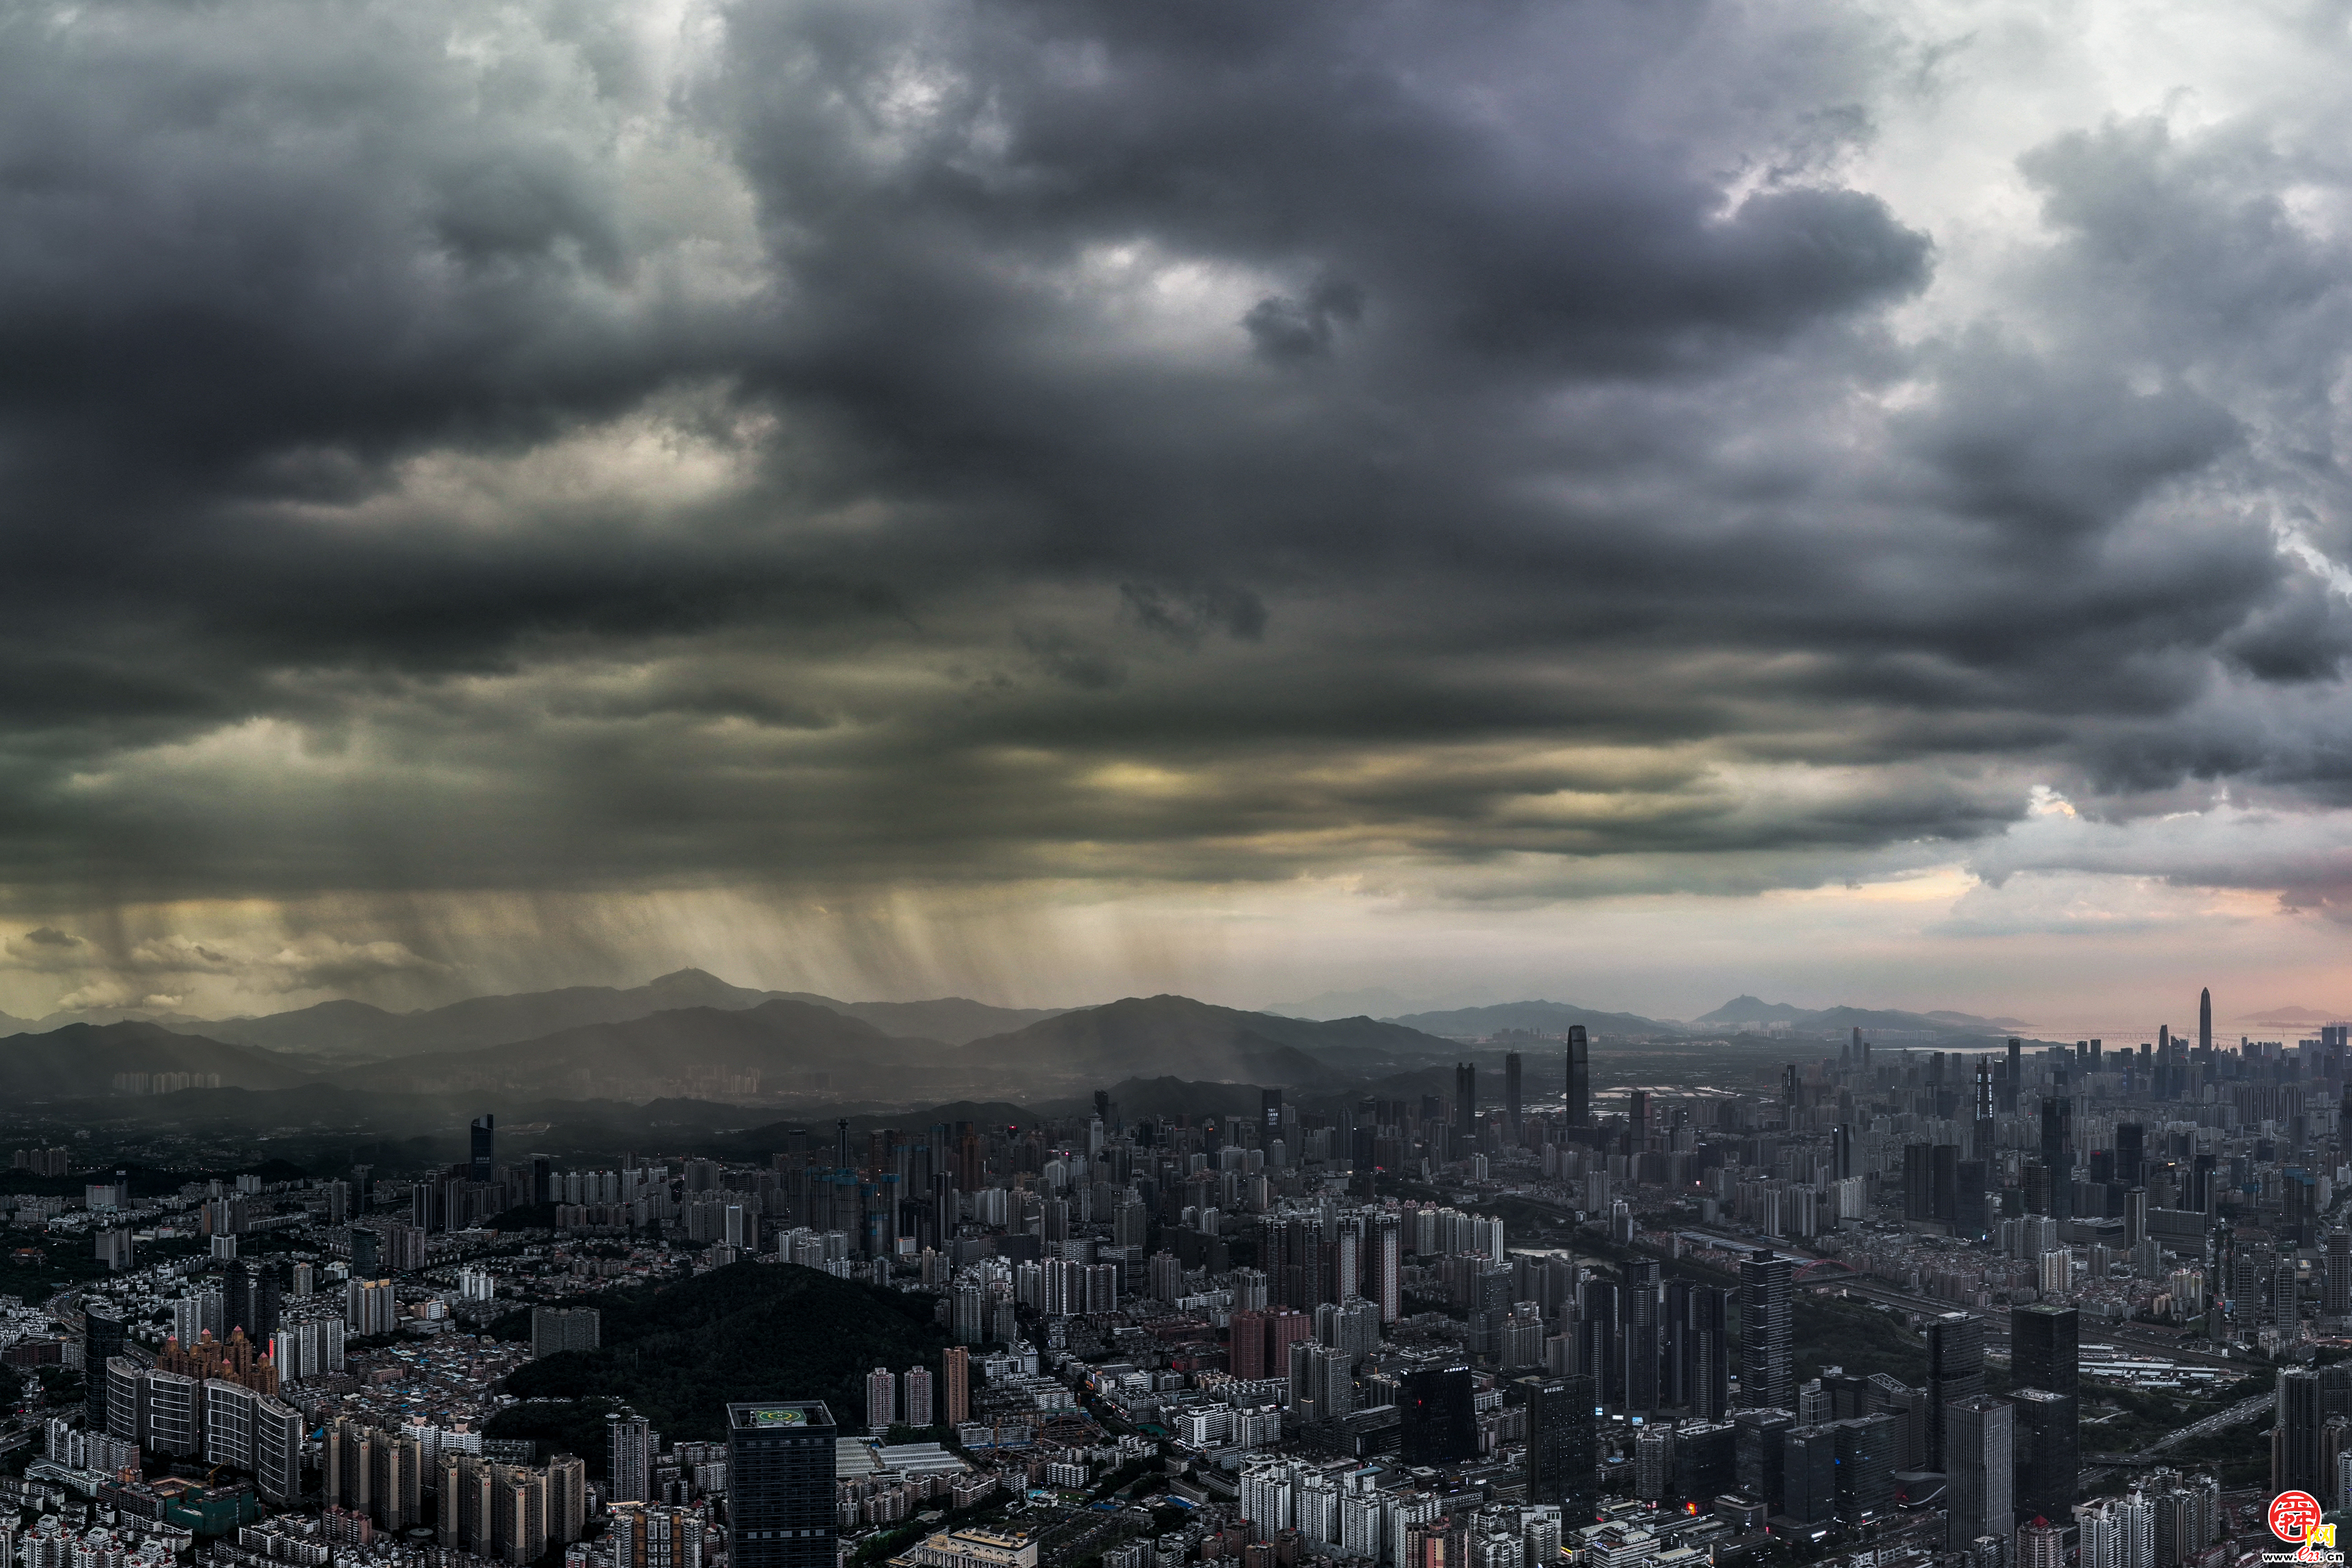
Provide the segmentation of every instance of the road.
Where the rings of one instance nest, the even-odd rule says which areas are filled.
[[[2154,1465],[2161,1460],[2162,1451],[2180,1443],[2267,1415],[2275,1408],[2274,1394],[2267,1393],[2248,1398],[2159,1438],[2135,1455],[2085,1455],[2080,1479],[2084,1483],[2116,1468]]]

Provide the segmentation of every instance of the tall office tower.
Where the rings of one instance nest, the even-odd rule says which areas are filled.
[[[1453,1130],[1463,1143],[1462,1152],[1466,1153],[1471,1141],[1475,1138],[1476,1121],[1476,1070],[1474,1063],[1456,1063],[1454,1070],[1454,1084]]]
[[[2007,1040],[2006,1076],[2002,1085],[2000,1110],[2004,1114],[2017,1114],[2020,1106],[2022,1084],[2021,1037],[2012,1037]]]
[[[1741,1398],[1744,1405],[1791,1409],[1795,1395],[1791,1302],[1793,1265],[1790,1259],[1775,1256],[1769,1248],[1758,1248],[1741,1265]]]
[[[1827,1426],[1799,1425],[1783,1433],[1780,1510],[1790,1518],[1807,1524],[1828,1524],[1836,1518],[1837,1466],[1836,1434]]]
[[[2118,1122],[2115,1129],[2115,1180],[2128,1187],[2144,1184],[2146,1180],[2145,1128],[2140,1122]]]
[[[1747,1408],[1735,1413],[1732,1419],[1735,1434],[1735,1463],[1738,1489],[1763,1503],[1769,1512],[1780,1511],[1783,1489],[1784,1436],[1794,1425],[1790,1413],[1783,1409]]]
[[[945,1418],[948,1424],[959,1426],[970,1420],[970,1385],[969,1353],[962,1345],[953,1345],[944,1351],[941,1379]]]
[[[556,1180],[551,1157],[543,1154],[533,1154],[530,1160],[530,1191],[529,1202],[534,1205],[542,1205],[555,1201],[554,1190]]]
[[[2072,1306],[2061,1307],[2044,1303],[2013,1308],[2011,1316],[2012,1348],[2012,1386],[2042,1388],[2070,1398],[2079,1397],[2079,1310]]]
[[[1262,1136],[1266,1142],[1282,1134],[1283,1096],[1279,1087],[1261,1089]],[[1108,1105],[1108,1091],[1097,1091]]]
[[[1933,1147],[1925,1142],[1911,1142],[1903,1146],[1904,1218],[1908,1222],[1932,1220],[1934,1214]]]
[[[495,1115],[486,1113],[474,1119],[470,1125],[470,1157],[468,1178],[475,1183],[488,1184],[494,1179],[495,1161]],[[453,1222],[452,1228],[458,1228]]]
[[[1863,1410],[1866,1414],[1889,1415],[1895,1420],[1894,1467],[1898,1472],[1924,1468],[1927,1398],[1925,1390],[1908,1385],[1888,1373],[1875,1373],[1864,1382]]]
[[[1725,1287],[1705,1286],[1695,1291],[1692,1300],[1693,1329],[1686,1342],[1685,1385],[1687,1405],[1695,1416],[1710,1421],[1722,1421],[1729,1408],[1728,1383],[1733,1353],[1727,1327],[1732,1291]]]
[[[1979,1394],[1944,1406],[1947,1487],[1947,1551],[1964,1551],[1980,1535],[2007,1540],[2013,1531],[2013,1408],[2006,1403]]]
[[[2281,1370],[2274,1384],[2274,1423],[2272,1437],[2271,1490],[2301,1489],[2326,1497],[2334,1478],[2325,1473],[2323,1441],[2324,1410],[2320,1375],[2312,1370]]]
[[[1517,1143],[1520,1138],[1523,1114],[1523,1060],[1520,1052],[1507,1053],[1505,1060],[1505,1107],[1508,1134],[1513,1142]]]
[[[2073,1152],[2071,1145],[2072,1112],[2071,1100],[2053,1095],[2042,1100],[2041,1150],[2043,1167],[2048,1178],[2048,1215],[2062,1222],[2073,1218]]]
[[[835,1462],[836,1431],[828,1407],[819,1401],[729,1405],[729,1506],[733,1534],[732,1568],[836,1568]]]
[[[1564,1530],[1580,1529],[1595,1516],[1598,1500],[1598,1451],[1595,1432],[1595,1400],[1591,1380],[1581,1375],[1520,1378],[1508,1390],[1527,1410],[1526,1500],[1529,1504],[1559,1506]]]
[[[2199,1050],[2209,1055],[2212,1048],[2212,1006],[2210,988],[2203,988],[2200,992],[2199,1024]]]
[[[1926,1437],[1927,1469],[1949,1472],[1949,1456],[1947,1452],[1948,1407],[1980,1396],[1985,1392],[1983,1321],[1968,1313],[1953,1312],[1940,1315],[1927,1323],[1928,1378],[1928,1418]]]
[[[2015,1508],[2022,1514],[2063,1519],[2070,1517],[2076,1497],[2079,1465],[2077,1400],[2041,1388],[2021,1387],[2011,1390]]]
[[[1991,1058],[1980,1053],[1976,1058],[1972,1100],[1972,1137],[1971,1158],[1980,1161],[1990,1161],[1997,1157],[1996,1117]]]
[[[1935,1220],[1957,1226],[1958,1218],[1960,1148],[1954,1144],[1936,1144],[1932,1152],[1932,1216]]]
[[[1836,1470],[1836,1514],[1840,1521],[1854,1528],[1892,1511],[1895,1499],[1894,1475],[1897,1425],[1892,1415],[1880,1414],[1837,1420],[1831,1428],[1834,1435]]]
[[[2326,1277],[2323,1289],[2322,1310],[2326,1317],[2340,1321],[2352,1317],[2352,1232],[2338,1228],[2328,1233],[2326,1242]]]
[[[85,1431],[94,1434],[110,1433],[108,1366],[110,1360],[123,1355],[126,1331],[122,1319],[93,1304],[85,1308],[83,1361],[86,1383],[85,1409]]]
[[[1588,1034],[1584,1025],[1571,1025],[1569,1029],[1566,1046],[1566,1121],[1570,1126],[1590,1126],[1591,1122],[1590,1094],[1590,1065]]]
[[[649,1423],[642,1416],[615,1415],[607,1416],[608,1451],[608,1500],[626,1502],[651,1502],[651,1479],[654,1439]]]
[[[1381,1324],[1392,1324],[1400,1320],[1402,1309],[1402,1224],[1397,1215],[1382,1213],[1374,1223],[1371,1249],[1372,1293],[1378,1305]]]
[[[1842,1180],[1849,1179],[1854,1174],[1853,1130],[1849,1123],[1841,1122],[1832,1129],[1832,1179]]]
[[[1628,1414],[1653,1415],[1660,1406],[1659,1264],[1654,1260],[1640,1260],[1624,1265],[1623,1328],[1619,1342],[1624,1368],[1619,1381],[1624,1391],[1623,1405]]]
[[[1400,1457],[1404,1466],[1442,1466],[1476,1457],[1479,1447],[1472,1373],[1465,1364],[1450,1367],[1423,1369],[1405,1374],[1397,1399],[1401,1414]]]
[[[1594,1380],[1597,1403],[1606,1405],[1622,1403],[1622,1361],[1617,1352],[1620,1292],[1613,1283],[1596,1279],[1584,1281],[1573,1330],[1577,1337],[1574,1370]]]

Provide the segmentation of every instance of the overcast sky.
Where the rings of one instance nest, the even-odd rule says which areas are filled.
[[[1370,984],[1427,999],[1535,995],[1686,1016],[1731,995],[2179,1022],[2210,982],[2222,1019],[2284,1004],[2352,1007],[2352,505],[2344,455],[2352,294],[2352,12],[2344,0],[1426,4],[334,4],[9,5],[0,34],[0,1005],[268,1010],[347,994],[398,1006],[545,983],[632,983],[675,965],[837,994],[1059,1003],[1167,988],[1249,1005]]]

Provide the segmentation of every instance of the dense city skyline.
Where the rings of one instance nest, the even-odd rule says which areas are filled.
[[[2352,552],[2333,396],[2345,353],[2344,37],[2307,8],[1967,2],[1451,7],[594,4],[307,7],[33,6],[0,69],[0,145],[25,176],[0,193],[0,458],[12,521],[0,547],[0,1010],[149,1005],[215,1016],[345,994],[397,1007],[704,965],[740,982],[868,999],[961,994],[1035,1006],[1173,990],[1244,1006],[1364,984],[1690,1016],[1733,994],[2035,1016],[2131,1016],[2188,965],[2246,1005],[2334,1008],[2352,855],[2344,692]]]

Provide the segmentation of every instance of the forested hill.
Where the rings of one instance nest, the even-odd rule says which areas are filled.
[[[621,1400],[649,1419],[666,1438],[722,1439],[727,1403],[781,1398],[824,1398],[845,1433],[859,1430],[864,1417],[863,1377],[878,1365],[899,1373],[919,1364],[938,1374],[947,1338],[932,1321],[932,1300],[836,1279],[814,1268],[746,1261],[662,1287],[609,1291],[592,1300],[603,1314],[599,1351],[560,1354],[529,1363],[509,1377],[509,1392],[525,1400],[558,1400],[562,1405],[520,1405],[499,1414],[488,1428],[494,1436],[538,1438],[583,1456],[593,1475],[605,1466],[602,1430],[606,1400]],[[527,1312],[500,1322],[501,1331],[528,1333]]]

